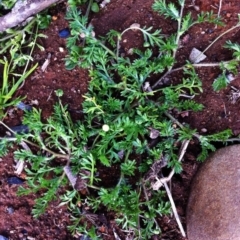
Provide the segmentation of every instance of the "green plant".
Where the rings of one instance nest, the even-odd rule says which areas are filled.
[[[36,109],[25,113],[23,123],[29,127],[29,133],[17,134],[13,132],[14,138],[3,138],[0,145],[2,155],[13,141],[35,147],[31,151],[24,149],[15,151],[15,158],[24,162],[28,162],[31,168],[26,169],[27,173],[28,189],[20,188],[19,194],[26,194],[30,192],[42,192],[41,198],[37,198],[33,213],[36,218],[46,210],[48,202],[56,198],[60,193],[59,189],[67,188],[69,182],[71,190],[67,189],[60,197],[62,204],[68,204],[72,215],[72,225],[68,228],[73,232],[77,231],[97,239],[101,237],[97,230],[97,213],[104,209],[114,212],[116,223],[125,231],[132,234],[135,239],[149,239],[155,234],[162,233],[157,221],[158,216],[170,213],[171,208],[164,191],[153,191],[153,185],[161,173],[162,167],[168,167],[175,173],[180,173],[182,169],[180,161],[182,156],[178,146],[193,139],[198,139],[203,150],[199,157],[202,161],[210,151],[214,150],[213,141],[226,141],[232,133],[228,130],[209,136],[202,136],[188,126],[180,123],[172,116],[172,112],[190,111],[200,111],[204,106],[184,97],[201,93],[202,86],[193,64],[187,63],[184,67],[184,76],[181,83],[154,90],[149,83],[152,76],[171,72],[176,61],[176,54],[180,37],[194,24],[206,21],[219,24],[219,19],[213,17],[212,13],[200,13],[195,21],[190,15],[182,16],[185,1],[179,0],[180,12],[174,4],[167,4],[163,1],[157,0],[153,6],[156,11],[179,22],[177,33],[167,37],[161,34],[160,30],[154,30],[150,27],[142,27],[135,23],[120,33],[114,30],[110,31],[106,37],[98,39],[95,35],[93,27],[89,25],[87,17],[82,15],[75,7],[71,8],[67,14],[66,18],[71,29],[71,35],[66,42],[70,53],[66,61],[66,68],[71,69],[77,66],[88,68],[91,79],[88,92],[84,97],[83,107],[84,117],[76,123],[72,121],[66,107],[62,103],[61,98],[63,91],[57,90],[58,102],[54,107],[54,113],[45,123],[41,119],[41,111]],[[119,55],[123,35],[128,31],[139,31],[143,34],[144,50],[133,49],[131,57]],[[116,182],[106,186],[103,182],[104,177],[100,170],[105,170],[109,172],[115,171]],[[158,56],[152,52],[152,47],[157,47],[162,54]],[[91,224],[91,226],[80,224],[82,220]],[[81,38],[83,45],[77,45]]]
[[[71,7],[76,7],[76,6],[88,3],[88,8],[86,12],[86,16],[88,16],[90,9],[93,12],[99,12],[99,7],[98,2],[100,1],[95,0],[97,1],[92,0],[88,1],[89,0],[68,0],[68,5]]]
[[[231,80],[230,78],[229,80],[229,74],[232,73],[235,75],[236,75],[238,71],[237,70],[239,64],[240,58],[240,45],[236,43],[232,43],[231,41],[227,41],[225,46],[224,47],[233,51],[233,59],[227,62],[221,62],[219,66],[222,71],[222,74],[217,77],[213,83],[213,87],[215,91],[218,91],[227,87]]]
[[[0,7],[3,7],[5,9],[10,9],[14,6],[17,1],[18,0],[1,0],[0,3]]]
[[[201,13],[198,15],[196,20],[193,20],[190,13],[183,17],[183,11],[185,4],[185,0],[179,0],[178,2],[181,7],[181,11],[178,11],[175,4],[171,3],[166,4],[166,1],[156,1],[153,5],[153,9],[178,22],[178,30],[176,35],[172,35],[170,38],[173,44],[171,42],[167,42],[166,46],[172,46],[168,49],[173,51],[173,57],[175,58],[176,53],[180,45],[180,38],[189,28],[198,23],[207,22],[214,23],[218,25],[223,25],[219,17],[213,17],[212,12],[208,13]],[[218,91],[224,88],[228,85],[230,81],[227,75],[230,73],[236,74],[239,61],[239,48],[238,44],[234,43],[234,44],[228,41],[224,47],[234,51],[232,60],[222,62],[214,63],[204,63],[192,64],[193,67],[213,67],[217,66],[222,70],[222,74],[215,79],[212,85],[214,90]],[[205,53],[214,43],[226,34],[240,27],[240,15],[238,16],[239,20],[238,23],[234,26],[221,34],[214,40],[203,50],[201,54]],[[181,70],[186,67],[189,63],[187,62],[185,66],[179,68],[173,69],[173,64],[169,67],[167,72],[153,85],[153,89],[157,87],[163,81],[165,77],[173,72]],[[176,47],[173,47],[174,43]]]
[[[28,70],[31,61],[33,61],[32,54],[35,47],[36,46],[43,50],[43,47],[36,42],[39,37],[47,37],[39,32],[39,28],[41,29],[47,26],[49,22],[49,16],[45,15],[37,15],[33,20],[23,27],[18,27],[14,29],[9,29],[5,32],[0,35],[0,48],[1,46],[0,54],[2,58],[0,62],[3,66],[2,83],[1,87],[0,104],[0,118],[2,119],[4,115],[4,110],[6,107],[13,106],[20,102],[21,98],[13,98],[14,94],[19,87],[23,84],[25,80],[36,68],[37,64]]]
[[[17,74],[11,72],[11,63],[8,63],[7,59],[6,58],[3,60],[0,59],[0,64],[3,64],[3,68],[2,85],[0,89],[0,118],[1,120],[4,116],[4,109],[9,106],[13,106],[19,103],[21,99],[22,98],[13,98],[13,96],[16,91],[19,87],[30,74],[36,69],[37,65],[37,64],[34,66],[29,70],[25,72],[21,75]],[[19,77],[17,81],[15,81],[14,76],[15,76]],[[12,80],[11,82],[9,79],[12,74],[13,75]]]
[[[48,26],[49,22],[49,16],[47,15],[38,15],[33,19],[28,23],[28,24],[23,27],[17,27],[13,29],[9,29],[5,31],[6,32],[0,34],[0,48],[1,46],[0,55],[8,54],[6,53],[11,52],[15,53],[13,57],[14,65],[21,66],[25,66],[28,60],[32,60],[32,59],[31,55],[33,50],[33,46],[36,46],[43,50],[43,47],[36,42],[37,37],[46,37],[46,36],[38,32],[38,30]],[[30,54],[25,53],[27,48],[30,48]]]

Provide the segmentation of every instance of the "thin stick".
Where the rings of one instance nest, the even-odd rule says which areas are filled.
[[[56,153],[53,151],[49,149],[45,146],[40,146],[26,139],[20,139],[24,142],[30,144],[30,145],[38,148],[42,148],[42,150],[46,151],[53,155],[55,157],[63,158],[65,159],[69,159],[69,155],[64,154],[60,154]],[[17,133],[15,132],[10,128],[3,122],[0,119],[0,124],[1,124],[5,127],[14,135]],[[8,141],[17,141],[17,138],[13,137],[7,138],[9,137],[0,137],[1,140],[5,140],[6,139]]]
[[[180,230],[183,237],[186,237],[186,234],[184,230],[178,214],[177,211],[175,204],[173,200],[172,195],[166,182],[163,182],[163,184],[166,190],[168,197],[170,201],[173,213],[175,218]],[[161,181],[160,179],[159,181]]]
[[[227,30],[221,34],[210,44],[199,54],[200,55],[196,57],[198,58],[203,54],[217,41],[223,36],[228,33],[237,28],[240,27],[240,23],[238,23],[238,24]]]
[[[181,223],[175,204],[173,200],[171,192],[167,184],[171,179],[175,172],[173,168],[172,170],[168,177],[159,179],[156,177],[157,182],[152,186],[153,188],[153,190],[158,190],[162,185],[165,187],[168,197],[170,201],[173,213],[180,230],[183,237],[186,237],[186,234]],[[182,159],[184,155],[189,144],[190,140],[185,140],[182,145],[182,148],[181,148],[178,160],[180,162]]]
[[[106,0],[102,1],[102,3],[100,5],[101,8],[104,8],[109,2],[110,4],[110,0]]]
[[[183,16],[183,12],[185,4],[185,0],[183,0],[183,3],[182,1],[179,17],[177,21],[178,23],[177,37],[176,35],[175,44],[178,46],[179,46],[179,44],[180,38],[182,34],[180,34],[181,25]],[[158,86],[162,79],[163,79],[172,71],[173,65],[169,67],[167,71],[162,78],[161,78],[153,85],[152,89],[156,88]],[[177,48],[173,50],[172,58],[173,57],[175,59],[178,49],[178,47]]]
[[[69,165],[69,161],[64,167],[63,169],[65,174],[67,177],[73,188],[75,188],[76,180],[77,182],[77,177],[73,174]]]
[[[145,198],[146,198],[147,202],[149,202],[149,199],[146,188],[143,182],[142,186]],[[160,229],[160,227],[158,223],[154,217],[153,219],[157,227]]]
[[[157,181],[152,185],[153,190],[159,190],[160,187],[162,187],[163,183],[166,183],[170,181],[175,173],[175,171],[173,168],[172,170],[168,176],[160,179],[160,181],[156,176]],[[180,151],[180,155],[179,156],[178,161],[181,162],[184,155],[189,144],[190,140],[185,140],[182,145],[182,147]]]
[[[232,60],[227,61],[212,63],[200,63],[192,64],[190,65],[196,68],[205,67],[218,67],[222,64],[225,65],[229,64]],[[168,75],[174,72],[178,71],[183,70],[186,65],[183,66],[178,68],[173,69],[169,72],[167,72],[159,79],[157,83],[152,86],[152,89],[155,89],[162,80]]]
[[[228,33],[237,28],[240,27],[240,23],[238,23],[238,24],[227,30],[221,34],[216,38],[215,38],[213,42],[206,47],[196,58],[197,59],[203,54],[217,41],[223,36]],[[167,70],[167,71],[152,87],[152,89],[155,89],[162,81],[165,77],[174,71],[176,71],[182,69],[184,66],[180,68],[174,69],[172,71],[173,66]],[[204,64],[193,64],[193,66],[198,67],[211,67],[218,66],[221,64],[219,63],[207,63],[210,65]],[[225,63],[227,63],[226,61]]]
[[[219,0],[219,5],[217,17],[219,18],[220,16],[220,14],[222,6],[222,0]]]
[[[168,117],[182,129],[185,127],[176,119],[169,113],[168,112],[164,112],[164,114]],[[240,138],[230,138],[223,141],[226,142],[231,142],[235,141],[240,142]],[[197,138],[200,142],[201,138],[201,135],[197,134],[198,133],[193,133],[193,136]],[[221,140],[214,140],[214,142],[224,142]]]
[[[198,63],[190,65],[196,68],[203,67],[219,67],[221,64],[225,65],[229,64],[232,60],[227,61],[212,63]],[[185,67],[187,66],[185,64],[184,66],[177,68],[173,69],[171,72],[171,73],[177,71],[181,70]]]

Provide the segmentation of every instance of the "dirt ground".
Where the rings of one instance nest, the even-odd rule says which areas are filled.
[[[43,119],[47,119],[52,114],[53,104],[57,101],[53,91],[61,88],[64,92],[63,102],[69,106],[69,110],[74,119],[80,119],[82,96],[87,90],[89,80],[87,71],[77,68],[70,71],[65,70],[64,61],[67,51],[65,46],[66,40],[58,36],[58,31],[68,26],[64,18],[67,4],[62,3],[49,10],[49,14],[58,18],[52,21],[48,29],[42,32],[49,37],[38,41],[46,50],[42,52],[36,49],[33,56],[35,61],[41,66],[47,57],[48,53],[51,53],[51,60],[50,64],[45,72],[37,71],[28,79],[23,87],[17,92],[17,96],[26,96],[24,103],[32,105],[42,110]],[[41,240],[52,239],[56,240],[75,239],[66,229],[70,221],[70,216],[66,207],[57,208],[59,201],[53,202],[45,213],[38,219],[34,219],[31,215],[31,209],[34,203],[35,194],[22,197],[16,196],[18,185],[9,185],[6,180],[14,175],[14,162],[13,155],[11,151],[7,156],[1,159],[0,178],[0,234],[11,239],[32,239]],[[196,128],[201,134],[208,134],[215,133],[228,128],[232,129],[235,136],[240,135],[240,107],[238,103],[233,104],[229,99],[231,92],[230,85],[227,89],[217,92],[212,91],[212,83],[220,72],[218,68],[198,68],[197,72],[203,84],[203,93],[195,97],[196,101],[204,105],[204,110],[197,113],[190,112],[188,116],[179,119],[179,121],[188,123],[192,128]],[[138,23],[142,26],[152,26],[156,29],[162,29],[162,33],[167,34],[173,33],[176,29],[177,25],[152,11],[153,0],[112,0],[107,6],[98,13],[90,16],[97,36],[104,35],[112,28],[120,32],[134,23]],[[188,32],[188,40],[183,43],[177,54],[178,63],[175,67],[181,66],[187,59],[193,47],[203,50],[218,36],[238,22],[238,13],[240,13],[240,2],[233,0],[223,0],[220,13],[226,26],[217,28],[213,25],[205,23],[194,26]],[[199,164],[195,159],[200,149],[194,140],[190,145],[184,158],[182,173],[173,177],[172,184],[172,194],[185,229],[185,212],[189,194],[190,184]],[[217,62],[231,59],[231,52],[222,47],[227,40],[240,43],[240,32],[239,28],[227,34],[218,41],[206,52],[207,58],[204,62]],[[158,220],[163,232],[161,237],[155,239],[176,240],[188,240],[181,236],[174,218],[165,216]],[[191,12],[194,17],[197,13],[197,8],[201,11],[209,11],[218,12],[219,0],[210,1],[196,0],[193,8],[191,1],[187,1],[184,13]],[[125,51],[133,47],[140,47],[142,43],[142,37],[138,33],[128,31],[124,36],[122,45]],[[5,118],[5,123],[12,127],[21,124],[22,111],[15,109],[12,115]],[[230,84],[240,90],[240,76],[236,77]],[[169,76],[171,83],[177,82],[179,73],[175,72]],[[115,239],[113,235],[109,234],[106,239]],[[60,51],[61,47],[65,51]]]

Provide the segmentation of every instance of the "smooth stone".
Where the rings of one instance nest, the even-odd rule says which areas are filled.
[[[24,182],[24,180],[18,177],[12,176],[14,177],[10,177],[7,179],[7,183],[11,185],[16,184],[23,184]]]
[[[66,37],[70,36],[70,30],[67,28],[63,29],[58,32],[59,37],[64,38],[68,38]]]
[[[187,228],[188,240],[240,240],[240,145],[234,145],[217,150],[214,154],[210,155],[200,168],[193,181],[187,209]]]

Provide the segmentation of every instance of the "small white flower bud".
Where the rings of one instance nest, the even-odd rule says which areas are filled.
[[[106,132],[110,131],[109,130],[109,125],[105,124],[102,126],[102,130]]]

